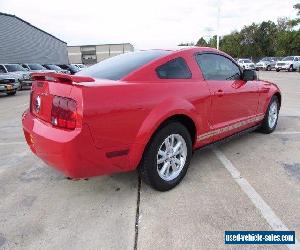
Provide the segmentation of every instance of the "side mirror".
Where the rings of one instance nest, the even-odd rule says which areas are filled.
[[[257,75],[255,71],[253,70],[246,69],[244,70],[243,71],[242,80],[246,81],[250,81],[257,80]]]

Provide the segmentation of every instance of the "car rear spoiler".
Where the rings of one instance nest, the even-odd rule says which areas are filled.
[[[96,79],[87,76],[83,76],[71,75],[60,73],[54,73],[50,72],[48,73],[31,73],[31,76],[32,80],[39,81],[49,81],[63,83],[69,84],[85,82],[94,82],[95,80]]]

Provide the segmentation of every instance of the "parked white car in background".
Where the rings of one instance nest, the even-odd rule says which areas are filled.
[[[24,87],[30,87],[32,83],[30,76],[30,72],[29,72],[21,66],[18,64],[0,64],[0,74],[7,77],[13,78],[17,81],[16,82],[20,84],[20,88],[22,89]]]
[[[290,72],[292,71],[299,70],[300,64],[300,56],[288,56],[284,58],[280,61],[277,61],[277,62],[275,66],[276,71],[279,72],[281,70],[286,70]]]
[[[241,67],[244,69],[253,69],[254,71],[255,67],[255,64],[249,59],[238,59],[237,62],[240,66]]]

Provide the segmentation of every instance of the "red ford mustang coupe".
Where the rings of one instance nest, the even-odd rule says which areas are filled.
[[[110,58],[83,70],[73,76],[53,73],[38,73],[32,74],[34,81],[32,85],[30,108],[23,115],[22,119],[25,138],[32,151],[45,162],[72,178],[83,178],[138,169],[143,180],[157,190],[166,191],[177,185],[185,176],[194,150],[244,131],[258,129],[265,133],[271,133],[276,127],[281,101],[281,93],[277,86],[269,82],[258,80],[255,72],[250,70],[242,70],[232,58],[223,52],[210,48],[190,48],[179,50],[151,50],[128,53]]]

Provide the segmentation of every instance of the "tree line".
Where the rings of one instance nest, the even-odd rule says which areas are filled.
[[[239,31],[234,31],[227,35],[220,37],[220,49],[235,58],[251,58],[256,59],[268,56],[279,56],[277,57],[292,55],[300,55],[300,30],[299,26],[300,22],[300,4],[297,4],[293,6],[297,13],[297,18],[293,19],[283,18],[279,18],[276,23],[272,21],[265,21],[259,24],[253,23],[251,25],[245,26]],[[207,41],[202,37],[198,40],[196,44],[192,43],[182,43],[178,45],[192,45],[216,48],[217,38],[216,34]]]

